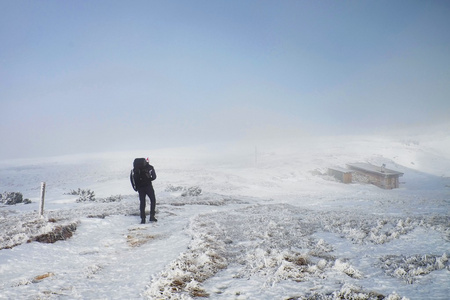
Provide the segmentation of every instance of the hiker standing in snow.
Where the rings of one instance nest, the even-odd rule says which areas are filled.
[[[148,159],[140,158],[136,158],[134,161],[133,168],[130,174],[130,179],[133,189],[139,193],[140,207],[141,224],[145,224],[145,220],[146,196],[150,197],[150,222],[156,222],[155,213],[156,199],[154,190],[152,185],[152,181],[156,179],[156,174],[153,166],[149,164]]]

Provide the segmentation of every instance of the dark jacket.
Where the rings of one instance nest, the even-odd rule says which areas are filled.
[[[157,178],[156,173],[153,166],[148,164],[147,164],[141,168],[136,168],[132,169],[130,175],[130,179],[133,189],[136,191],[140,188],[146,187],[153,184],[151,182]]]

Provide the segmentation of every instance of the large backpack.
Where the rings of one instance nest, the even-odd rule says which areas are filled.
[[[149,170],[148,168],[149,164],[145,158],[136,158],[133,163],[133,169],[131,172],[131,180],[134,190],[137,190],[137,188],[146,186],[151,183],[151,175],[149,174]]]
[[[146,159],[144,158],[136,158],[133,163],[134,170],[135,169],[140,169],[147,165],[148,163]]]

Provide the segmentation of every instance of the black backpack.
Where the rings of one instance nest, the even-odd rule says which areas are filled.
[[[144,167],[148,164],[147,160],[144,158],[136,158],[133,163],[134,170],[135,169],[140,169]]]
[[[151,183],[151,178],[148,167],[149,165],[146,159],[144,158],[136,158],[133,163],[133,170],[131,171],[131,175],[130,177],[132,185],[134,190],[137,190],[137,188],[146,186]]]

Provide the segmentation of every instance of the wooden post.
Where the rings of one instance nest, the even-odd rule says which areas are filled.
[[[46,183],[45,182],[41,182],[41,192],[40,205],[39,214],[41,218],[43,217],[44,207],[45,190]]]

